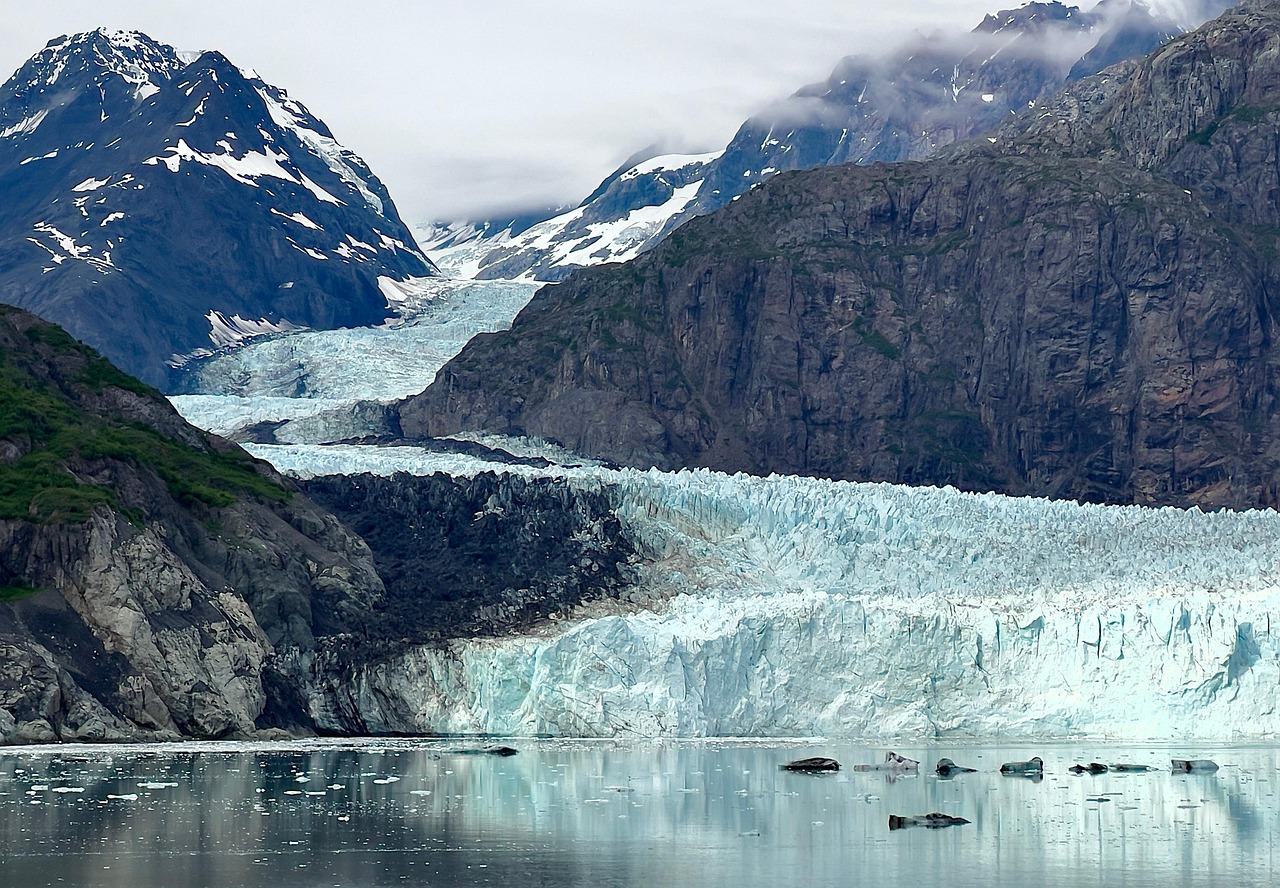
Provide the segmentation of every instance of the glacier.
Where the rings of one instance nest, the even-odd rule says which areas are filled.
[[[559,478],[584,489],[605,492],[643,557],[627,599],[583,606],[528,633],[410,649],[353,675],[341,701],[317,688],[310,705],[320,727],[340,728],[336,707],[352,706],[373,733],[475,733],[565,736],[726,736],[983,739],[996,737],[1224,740],[1261,739],[1280,732],[1280,648],[1271,625],[1280,612],[1280,514],[1266,511],[1223,513],[1101,506],[816,479],[609,469],[543,442],[475,433],[458,436],[520,456],[544,456],[553,464],[541,469],[413,448],[322,444],[360,434],[359,406],[417,392],[476,332],[504,329],[533,294],[533,284],[434,280],[394,288],[387,295],[401,317],[382,328],[293,332],[251,341],[192,364],[195,394],[172,399],[195,424],[225,434],[259,422],[286,423],[275,435],[288,446],[246,445],[250,451],[291,475],[500,472]]]
[[[1097,506],[935,489],[774,476],[766,478],[694,470],[671,473],[563,465],[539,469],[410,447],[250,446],[253,453],[294,474],[515,472],[556,477],[610,495],[619,518],[646,554],[628,601],[583,606],[526,635],[454,641],[446,647],[416,647],[353,675],[350,694],[371,731],[610,737],[788,736],[859,738],[1089,738],[1215,741],[1268,738],[1280,730],[1280,646],[1271,626],[1280,609],[1280,514]],[[311,706],[322,725],[331,702],[317,697]]]
[[[288,423],[276,437],[298,443],[323,441],[327,434],[353,438],[361,432],[351,421],[352,410],[361,401],[387,403],[420,392],[432,382],[438,370],[478,333],[505,330],[540,285],[502,281],[464,281],[425,277],[405,282],[381,281],[396,317],[384,326],[321,331],[307,330],[252,340],[187,363],[187,393],[169,399],[189,423],[227,437],[250,425],[268,421]],[[298,423],[294,421],[329,416],[326,422]]]

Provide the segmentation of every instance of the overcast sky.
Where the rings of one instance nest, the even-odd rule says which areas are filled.
[[[1021,4],[1021,0],[916,0],[904,3],[862,0],[398,0],[390,2],[230,0],[201,4],[156,0],[43,0],[8,9],[0,36],[0,77],[6,78],[52,37],[102,26],[138,30],[181,50],[215,49],[288,91],[329,124],[338,140],[363,156],[388,186],[405,220],[412,225],[433,219],[482,218],[497,211],[579,201],[624,158],[655,141],[680,151],[719,150],[750,113],[810,82],[824,78],[841,56],[886,46],[916,32],[971,28],[988,12]]]

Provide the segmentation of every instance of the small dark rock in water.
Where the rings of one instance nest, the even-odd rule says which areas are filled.
[[[1011,762],[1002,764],[1000,770],[1002,774],[1022,776],[1043,776],[1043,761],[1038,755],[1027,761],[1017,762]]]
[[[976,769],[956,765],[950,758],[941,758],[936,765],[936,773],[941,777],[949,777],[959,773],[968,773],[975,772]]]
[[[1214,761],[1203,759],[1187,760],[1179,759],[1172,759],[1172,770],[1176,772],[1185,772],[1210,773],[1215,772],[1220,768]]]
[[[516,755],[519,751],[511,747],[498,745],[483,748],[471,749],[458,749],[450,750],[451,754],[468,755],[491,755],[504,757],[509,756]]]
[[[1124,773],[1145,772],[1155,770],[1151,766],[1127,763],[1117,763],[1110,766],[1110,770],[1117,773]]]
[[[823,757],[810,757],[789,762],[780,766],[782,770],[804,772],[834,772],[840,769],[839,763],[834,759]]]
[[[1093,762],[1086,765],[1076,764],[1069,769],[1072,773],[1079,774],[1087,773],[1092,774],[1101,774],[1106,773],[1109,769],[1107,765],[1099,762]]]
[[[921,816],[909,816],[889,815],[888,822],[890,831],[911,827],[922,827],[935,829],[972,823],[968,819],[936,812]]]

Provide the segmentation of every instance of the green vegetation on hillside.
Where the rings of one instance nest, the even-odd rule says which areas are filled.
[[[26,585],[20,582],[15,582],[5,585],[0,585],[0,602],[11,602],[20,600],[37,594],[40,590],[34,587]]]
[[[55,326],[33,326],[25,332],[35,351],[52,350],[55,360],[71,356],[69,392],[24,370],[18,356],[0,348],[0,440],[14,442],[22,456],[0,465],[0,519],[26,519],[42,523],[83,522],[99,503],[124,509],[109,485],[110,472],[98,473],[104,461],[120,461],[157,474],[175,499],[187,505],[230,506],[241,494],[281,501],[289,493],[257,473],[251,457],[238,450],[226,453],[197,450],[143,423],[89,413],[76,404],[73,396],[77,386],[100,393],[105,386],[114,386],[150,398],[160,394],[120,371]]]

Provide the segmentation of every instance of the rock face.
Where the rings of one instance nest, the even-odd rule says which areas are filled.
[[[422,245],[445,267],[458,276],[560,281],[576,268],[629,259],[655,245],[685,220],[712,212],[780,172],[840,164],[920,160],[957,141],[992,131],[1013,115],[1046,100],[1068,82],[1093,74],[1126,58],[1143,56],[1186,28],[1222,11],[1229,4],[1216,0],[1181,4],[1186,19],[1175,20],[1138,1],[1105,0],[1087,11],[1057,2],[1034,2],[990,15],[970,33],[918,39],[882,57],[852,56],[843,59],[825,81],[807,86],[745,122],[722,152],[700,156],[655,156],[646,151],[624,164],[576,208],[539,218],[439,226],[423,235]]]
[[[137,32],[98,31],[54,39],[0,88],[0,300],[37,312],[97,348],[117,365],[155,385],[165,385],[172,357],[221,346],[256,334],[300,326],[326,328],[375,323],[387,317],[387,298],[379,284],[435,273],[404,226],[386,189],[360,158],[336,142],[325,124],[282,90],[235,66],[219,53],[182,54]]]
[[[1280,13],[1273,4],[1252,1],[1138,61],[1083,81],[986,138],[960,144],[930,162],[825,169],[779,176],[719,212],[683,226],[658,248],[628,265],[585,271],[540,292],[507,333],[479,337],[400,413],[406,435],[439,435],[466,429],[544,436],[591,455],[640,466],[684,466],[927,484],[1104,502],[1244,507],[1276,504],[1280,448],[1275,310],[1280,230],[1280,115]]]
[[[313,501],[332,511],[369,544],[387,592],[378,609],[380,621],[370,630],[375,637],[443,640],[501,634],[594,599],[619,597],[629,583],[628,564],[637,554],[613,513],[610,499],[603,493],[571,488],[566,482],[487,473],[459,479],[441,474],[419,477],[401,473],[389,478],[370,475],[320,477],[298,483]]]
[[[368,541],[387,591],[359,645],[317,660],[308,709],[318,727],[333,733],[431,732],[414,712],[416,692],[403,684],[385,685],[378,664],[395,663],[425,648],[437,649],[456,639],[482,639],[519,633],[590,602],[625,599],[633,582],[637,548],[620,524],[607,491],[576,489],[562,480],[488,474],[456,479],[440,474],[420,478],[401,473],[389,478],[366,475],[320,477],[301,483],[305,492]]]
[[[324,642],[364,629],[373,605],[384,594],[365,544],[236,447],[186,425],[159,393],[122,374],[57,328],[13,308],[0,310],[0,562],[0,742],[254,736],[262,728],[299,726],[283,717],[302,677],[282,673],[280,665],[307,656]]]

